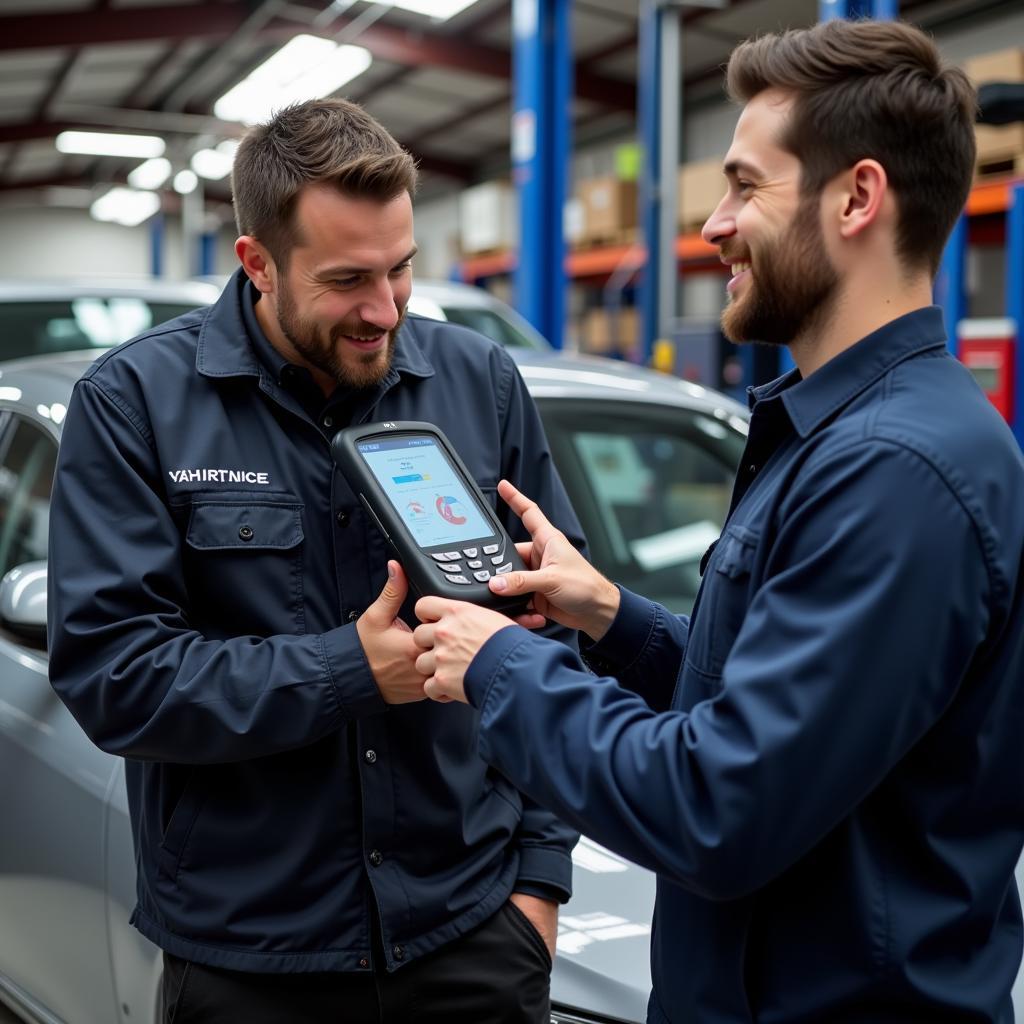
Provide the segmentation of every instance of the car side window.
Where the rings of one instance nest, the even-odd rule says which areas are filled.
[[[49,510],[53,478],[56,464],[57,446],[53,438],[24,418],[15,417],[7,435],[6,449],[0,462],[0,575],[23,563],[47,558]]]
[[[667,606],[673,612],[689,612],[700,584],[699,559],[719,534],[728,510],[736,464],[743,449],[743,436],[713,416],[683,409],[621,404],[595,408],[592,403],[539,403],[554,457],[586,536],[594,564],[612,579]]]

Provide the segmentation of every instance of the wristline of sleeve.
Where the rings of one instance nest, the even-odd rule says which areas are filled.
[[[572,855],[561,849],[530,844],[519,846],[520,860],[517,878],[512,891],[565,904],[572,896]]]
[[[614,675],[621,671],[629,671],[641,658],[656,629],[658,614],[658,606],[646,598],[616,584],[620,594],[620,605],[614,620],[605,635],[597,642],[580,633],[580,655],[588,666],[599,675]]]
[[[374,679],[354,625],[349,623],[320,635],[320,642],[325,672],[348,718],[353,720],[384,712],[387,706]]]

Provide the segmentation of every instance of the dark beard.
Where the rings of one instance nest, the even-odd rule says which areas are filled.
[[[826,316],[839,283],[838,277],[828,257],[821,228],[818,197],[814,196],[801,201],[791,225],[778,239],[763,246],[755,265],[751,256],[753,275],[742,298],[730,302],[722,313],[721,322],[724,333],[734,343],[757,341],[775,345],[785,345],[809,333],[815,324]]]
[[[339,354],[340,340],[345,334],[356,337],[379,334],[380,327],[360,321],[355,324],[340,323],[333,326],[328,339],[324,339],[318,327],[300,316],[289,287],[283,286],[278,290],[277,319],[281,330],[296,352],[312,366],[341,384],[358,389],[374,386],[385,377],[391,366],[398,332],[405,318],[405,309],[401,312],[398,323],[389,332],[383,352],[354,353],[358,357],[355,363],[342,361]]]

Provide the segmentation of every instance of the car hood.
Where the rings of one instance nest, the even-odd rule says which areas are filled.
[[[604,1019],[638,1022],[645,1020],[650,986],[650,928],[655,896],[655,876],[647,870],[637,867],[584,836],[574,851],[573,898],[560,912],[556,959],[552,975],[552,1001],[555,1009],[564,1007],[578,1013],[592,1013]]]

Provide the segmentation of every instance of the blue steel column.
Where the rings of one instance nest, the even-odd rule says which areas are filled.
[[[199,239],[199,274],[203,276],[211,276],[215,274],[215,257],[217,236],[216,232],[203,232]]]
[[[159,277],[163,275],[163,254],[165,223],[163,212],[159,212],[151,218],[149,225],[150,247],[150,272],[153,277]]]
[[[934,302],[942,308],[948,348],[953,355],[958,353],[957,334],[957,324],[965,317],[967,307],[966,280],[967,218],[963,213],[957,221],[945,247],[934,287]]]
[[[1012,429],[1020,444],[1024,447],[1024,183],[1012,187],[1006,225],[1007,274],[1006,283],[1006,306],[1007,316],[1013,319],[1016,327],[1016,335],[1014,345],[1014,380]]]
[[[557,349],[563,346],[565,315],[565,267],[566,251],[563,222],[571,132],[572,51],[570,33],[570,0],[513,0],[515,104],[512,126],[512,158],[519,199],[520,243],[514,282],[517,308]]]
[[[642,156],[638,198],[642,235],[646,251],[646,262],[640,277],[637,300],[640,311],[640,333],[644,363],[649,361],[659,324],[659,286],[657,262],[664,248],[661,232],[659,175],[661,163],[660,141],[661,29],[665,13],[658,0],[641,0],[639,24],[638,53],[639,80],[638,95],[638,118],[641,136]]]

